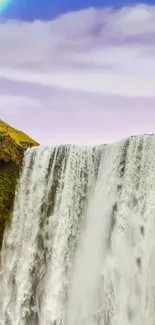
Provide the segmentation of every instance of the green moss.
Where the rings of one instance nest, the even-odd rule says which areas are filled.
[[[14,129],[2,121],[0,119],[0,247],[1,249],[2,240],[6,222],[11,220],[11,214],[13,206],[14,198],[15,194],[15,190],[19,175],[22,163],[24,152],[28,147],[37,146],[38,143],[22,132]]]
[[[12,211],[14,198],[16,185],[18,179],[19,173],[19,167],[16,166],[14,162],[5,163],[4,161],[0,161],[0,247],[1,247],[5,225],[6,221],[9,221],[11,217],[11,213]]]
[[[40,145],[35,141],[33,140],[27,135],[21,131],[19,131],[13,128],[1,120],[0,121],[0,138],[2,135],[2,137],[7,134],[8,135],[14,140],[16,144],[22,147],[27,148],[31,146],[35,146]]]
[[[1,217],[3,215],[4,218],[8,218],[10,213],[10,208],[12,204],[12,200],[14,197],[15,190],[17,179],[19,174],[19,170],[15,164],[9,163],[0,168],[0,213]]]
[[[3,132],[0,132],[0,140],[2,140],[4,135]]]

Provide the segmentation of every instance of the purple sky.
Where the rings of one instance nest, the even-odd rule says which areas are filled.
[[[41,21],[27,22],[9,21],[0,24],[0,118],[14,126],[26,132],[41,143],[45,144],[66,143],[101,143],[114,141],[132,134],[155,133],[155,6],[138,5],[136,6],[123,8],[118,11],[110,9],[96,10],[92,8],[82,11],[65,14],[52,21]]]

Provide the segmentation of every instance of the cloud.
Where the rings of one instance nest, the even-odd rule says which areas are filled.
[[[0,74],[2,77],[6,77],[16,81],[17,80],[22,82],[26,81],[27,82],[35,83],[35,85],[38,81],[40,85],[54,86],[66,89],[75,90],[80,90],[86,92],[100,93],[107,94],[115,95],[120,94],[118,95],[136,96],[155,97],[155,79],[152,75],[151,77],[145,76],[141,76],[137,74],[129,75],[119,74],[108,72],[103,74],[90,69],[87,73],[79,72],[77,69],[70,72],[68,71],[56,72],[50,73],[52,74],[42,72],[34,73],[28,72],[23,70],[14,72],[14,70],[1,69]]]
[[[1,46],[0,59],[1,66],[6,66],[27,68],[28,67],[36,69],[51,68],[58,66],[67,66],[71,63],[76,65],[76,61],[82,61],[82,55],[89,55],[89,62],[91,65],[91,57],[94,59],[96,51],[103,53],[106,48],[106,55],[104,55],[103,60],[100,59],[100,66],[105,65],[104,60],[108,61],[107,50],[110,54],[110,63],[116,65],[121,65],[122,61],[122,51],[126,51],[124,60],[145,59],[147,54],[153,57],[155,46],[153,41],[155,36],[155,6],[138,5],[131,7],[126,7],[119,10],[109,9],[105,9],[99,10],[92,8],[63,15],[50,22],[42,21],[27,22],[17,21],[7,21],[0,24],[0,42]],[[116,61],[115,54],[118,56]]]
[[[62,134],[66,134],[66,141],[84,138],[88,140],[90,136],[97,141],[106,141],[110,141],[137,132],[149,132],[153,132],[152,120],[155,119],[155,62],[155,6],[139,5],[126,7],[116,10],[109,8],[100,10],[92,8],[62,15],[51,21],[36,21],[32,22],[16,21],[6,21],[0,23],[0,42],[1,46],[0,57],[0,108],[1,116],[17,125],[22,125],[28,133],[36,133],[40,141],[47,142],[64,138]],[[33,123],[34,127],[30,127],[30,119],[22,121],[22,113],[25,117],[26,112],[38,112],[38,116]],[[127,110],[131,111],[129,118],[132,122],[126,123]],[[108,112],[111,112],[112,116],[117,115],[117,124],[115,117],[107,120]],[[54,125],[50,129],[48,116],[54,120]],[[145,107],[150,116],[146,121]],[[46,125],[43,131],[43,118]],[[122,126],[120,131],[119,120]],[[96,128],[95,123],[101,127]],[[12,109],[13,114],[8,113]]]

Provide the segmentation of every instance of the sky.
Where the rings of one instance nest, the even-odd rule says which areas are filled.
[[[38,0],[9,0],[0,12],[0,119],[25,132],[42,144],[74,143],[85,144],[93,144],[114,142],[130,135],[145,133],[155,133],[155,0],[142,3],[133,1],[73,0],[42,1]]]

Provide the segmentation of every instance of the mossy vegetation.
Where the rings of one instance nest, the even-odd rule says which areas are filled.
[[[10,136],[17,144],[22,146],[24,143],[24,146],[28,147],[30,145],[28,144],[38,145],[38,143],[30,138],[30,137],[21,131],[19,131],[10,126],[1,120],[0,121],[0,138],[2,135],[2,138],[5,134],[10,135]]]
[[[36,146],[40,145],[38,143],[22,132],[15,129],[11,127],[7,124],[0,120],[0,247],[1,247],[6,221],[9,221],[11,218],[11,212],[12,212],[15,190],[19,175],[22,163],[24,152],[28,147]]]

